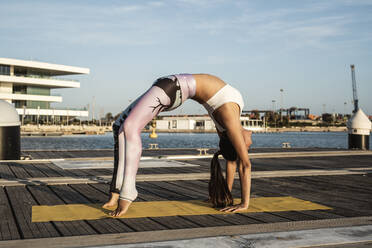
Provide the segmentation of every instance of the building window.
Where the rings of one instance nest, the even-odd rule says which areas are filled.
[[[202,130],[200,129],[205,129],[205,121],[196,121],[195,125],[195,129]]]
[[[29,86],[27,88],[27,94],[32,95],[41,95],[50,96],[50,88],[43,87],[39,87]]]
[[[13,85],[13,93],[16,94],[27,94],[27,87],[25,86]]]
[[[50,109],[50,104],[49,102],[39,101],[27,101],[26,107],[28,108],[35,109],[39,108],[42,109]]]
[[[0,75],[10,75],[10,66],[6,65],[0,65]]]
[[[177,120],[172,120],[172,128],[175,129],[177,128]]]

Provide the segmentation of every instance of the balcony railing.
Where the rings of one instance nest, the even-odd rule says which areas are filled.
[[[39,109],[55,110],[77,111],[88,111],[88,109],[83,107],[81,108],[64,107],[51,107],[47,108],[41,108]],[[17,106],[16,109],[26,109],[24,110],[32,109],[36,109],[38,108],[28,107],[21,107]]]
[[[45,79],[54,80],[63,81],[67,81],[80,82],[77,80],[69,79],[65,79],[53,77],[37,75],[28,75],[16,74],[13,76],[20,77],[30,78]]]
[[[46,95],[47,94],[34,93],[30,93],[18,91],[14,91],[13,94],[18,94],[27,95],[31,95],[46,96],[62,96],[62,94],[58,93],[53,93]]]
[[[79,111],[89,111],[85,108],[78,108],[62,107],[51,107],[48,109],[54,110],[52,109],[57,110],[64,110]]]

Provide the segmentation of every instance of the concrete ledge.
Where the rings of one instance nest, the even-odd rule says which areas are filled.
[[[302,157],[321,157],[344,156],[355,156],[372,155],[372,151],[349,150],[347,151],[326,151],[294,152],[283,152],[261,153],[249,153],[250,158],[279,158]],[[113,157],[85,157],[83,158],[65,158],[51,159],[17,160],[0,160],[0,163],[5,162],[31,163],[39,162],[40,163],[45,163],[54,161],[73,160],[79,161],[88,160],[113,160]],[[179,160],[197,159],[212,158],[213,154],[202,155],[197,154],[193,155],[169,155],[149,156],[145,156],[141,157],[141,160],[164,159]],[[221,154],[218,158],[222,158]]]
[[[176,240],[202,238],[209,237],[233,235],[240,235],[264,233],[275,232],[290,231],[307,230],[323,228],[357,226],[368,225],[372,225],[372,216],[365,217],[345,218],[308,221],[300,221],[260,224],[243,225],[200,228],[169,230],[155,231],[128,233],[109,234],[82,236],[36,239],[5,241],[0,241],[0,246],[11,248],[26,247],[73,247],[96,246],[140,243]]]
[[[8,179],[0,179],[0,186],[12,186],[35,185],[50,185],[73,184],[98,183],[109,183],[112,176],[103,175],[105,176],[79,177],[46,177],[40,178]],[[372,167],[366,167],[364,168],[346,168],[334,170],[322,170],[318,169],[300,170],[289,170],[267,171],[260,171],[252,172],[252,178],[268,178],[289,177],[312,176],[339,175],[366,174],[370,171],[372,171]],[[143,174],[137,175],[136,180],[137,182],[152,181],[166,181],[199,180],[209,180],[210,176],[210,173],[179,173],[177,174]],[[238,172],[236,173],[234,178],[239,178]]]

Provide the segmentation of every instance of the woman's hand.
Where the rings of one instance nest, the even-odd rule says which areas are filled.
[[[249,206],[250,205],[242,204],[237,204],[235,205],[226,207],[220,210],[220,211],[225,212],[230,212],[234,213],[240,211],[247,210]]]

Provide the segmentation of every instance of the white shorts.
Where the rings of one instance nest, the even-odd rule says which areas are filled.
[[[210,116],[214,122],[217,130],[220,132],[227,131],[214,119],[213,114],[213,112],[221,106],[226,103],[231,102],[238,104],[240,108],[240,113],[241,115],[244,106],[244,102],[242,97],[239,91],[231,86],[227,84],[222,88],[213,96],[205,103],[203,105],[208,112]]]

